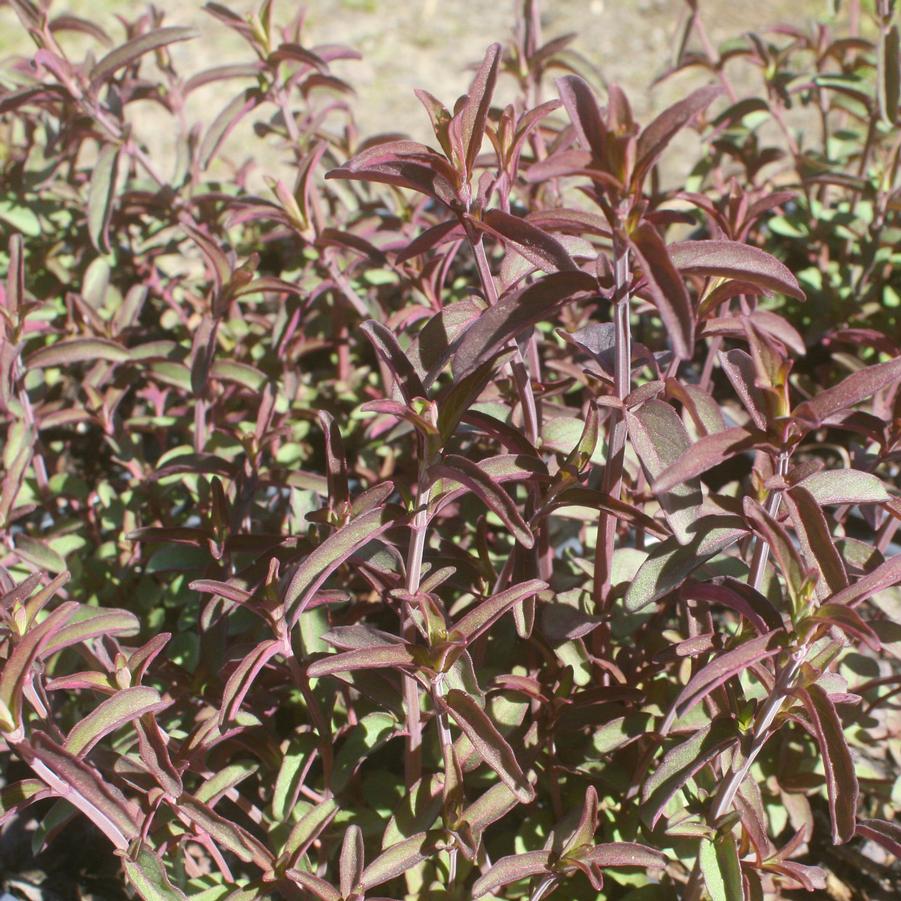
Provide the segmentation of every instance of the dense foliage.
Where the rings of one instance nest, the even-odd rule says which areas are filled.
[[[1,820],[16,829],[35,817],[33,848],[69,842],[87,819],[107,843],[95,866],[117,874],[122,896],[148,899],[603,898],[755,899],[808,891],[898,892],[901,650],[901,498],[901,227],[898,29],[889,0],[808,31],[783,27],[712,47],[696,2],[689,2],[669,77],[685,87],[682,99],[642,128],[616,85],[594,89],[566,37],[542,41],[537,3],[525,1],[510,44],[489,46],[466,94],[450,108],[424,90],[416,92],[436,133],[432,148],[393,134],[359,137],[335,62],[355,57],[347,47],[315,44],[299,17],[282,24],[268,0],[246,21],[215,2],[205,10],[247,42],[247,59],[185,76],[167,48],[197,36],[148,9],[114,38],[98,24],[20,0],[9,1],[37,51],[7,62],[0,99],[0,227],[6,232],[0,377],[3,442],[0,493]],[[700,136],[685,178],[659,161],[681,130]],[[195,93],[222,110],[202,128],[186,112]],[[264,150],[292,172],[292,182],[261,171]],[[147,149],[150,128],[173,144],[167,160]],[[491,105],[499,79],[518,91],[510,106]]]

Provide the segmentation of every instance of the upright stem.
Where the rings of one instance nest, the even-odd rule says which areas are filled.
[[[628,248],[615,237],[614,242],[614,271],[615,281],[614,330],[615,368],[614,377],[616,396],[622,402],[628,396],[631,386],[631,353],[629,273],[629,259]],[[598,519],[598,530],[595,553],[594,588],[595,601],[599,608],[606,606],[611,585],[616,519],[602,510]],[[613,422],[608,437],[607,455],[604,472],[603,491],[619,500],[622,489],[625,445],[626,441],[626,424],[623,410],[614,410],[611,415]]]
[[[418,594],[421,582],[423,558],[427,534],[430,487],[426,481],[427,461],[425,442],[420,441],[420,461],[415,513],[413,519],[406,563],[406,592],[411,596]],[[404,675],[404,700],[406,709],[407,725],[405,764],[405,776],[407,788],[411,787],[420,778],[422,759],[422,731],[419,686],[414,677]],[[415,637],[415,627],[412,620],[409,601],[403,604],[402,632],[405,639],[411,642]]]
[[[754,590],[759,589],[770,550],[768,543],[760,537],[754,539],[755,542],[749,577],[749,583]],[[775,516],[778,512],[781,496],[779,491],[774,489],[767,498],[766,509],[771,516]],[[777,474],[784,477],[788,470],[788,456],[787,452],[780,452],[777,462]]]

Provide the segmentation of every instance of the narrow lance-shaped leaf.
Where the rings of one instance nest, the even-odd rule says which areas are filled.
[[[481,635],[513,606],[547,588],[548,583],[536,579],[515,585],[490,597],[465,614],[454,625],[452,634],[459,637],[467,643],[471,643]]]
[[[346,829],[339,860],[339,875],[341,895],[346,898],[350,896],[354,889],[360,882],[364,866],[364,848],[362,831],[358,825],[352,824]]]
[[[877,54],[877,95],[880,114],[883,120],[892,125],[897,124],[899,100],[901,96],[901,53],[899,49],[899,30],[896,23],[889,28],[884,28],[879,42]]]
[[[167,706],[168,702],[163,701],[156,689],[146,686],[134,686],[120,691],[103,702],[72,727],[63,745],[66,750],[75,755],[84,756],[104,737],[124,725],[149,713],[155,713]]]
[[[884,503],[891,500],[892,496],[884,482],[875,474],[852,469],[822,470],[804,478],[797,484],[805,489],[819,505],[834,505]]]
[[[848,376],[837,385],[820,392],[814,397],[798,406],[794,411],[795,416],[819,424],[831,416],[858,404],[888,385],[901,378],[901,355],[884,363],[869,366]]]
[[[16,316],[19,308],[25,298],[24,275],[24,249],[22,235],[14,234],[10,236],[8,247],[8,268],[6,278],[6,302],[7,310],[12,316]]]
[[[670,799],[693,775],[737,740],[736,728],[733,719],[724,717],[714,720],[711,724],[696,731],[685,741],[670,749],[663,757],[655,770],[642,785],[642,799],[641,814],[643,821],[653,828]]]
[[[416,397],[426,397],[426,391],[409,358],[402,350],[393,334],[383,324],[370,320],[359,326],[372,344],[380,358],[388,368],[395,380],[407,404],[411,404]]]
[[[755,429],[751,430],[741,427],[733,427],[709,435],[703,436],[689,448],[653,482],[652,489],[655,493],[667,492],[679,484],[700,475],[732,457],[751,449],[759,442],[765,439],[765,435]]]
[[[104,144],[100,151],[92,174],[88,193],[87,208],[88,229],[92,244],[101,253],[108,253],[110,248],[108,234],[115,196],[117,167],[120,149],[116,144]]]
[[[325,439],[327,474],[330,503],[337,509],[343,508],[349,501],[348,478],[347,464],[341,434],[333,417],[326,410],[320,410],[317,414]]]
[[[827,599],[829,603],[847,605],[852,607],[868,599],[877,593],[901,583],[901,553],[888,559],[873,571],[858,579],[838,593]]]
[[[97,770],[58,745],[44,733],[37,732],[32,734],[29,744],[20,746],[19,751],[39,777],[56,793],[77,808],[102,831],[118,850],[125,850],[131,841],[138,837],[139,829],[126,800],[118,789],[104,781]]]
[[[188,793],[183,793],[178,801],[179,814],[185,816],[194,824],[209,835],[220,847],[229,851],[246,863],[254,862],[263,867],[272,864],[272,855],[258,840],[245,830],[216,812],[209,806]]]
[[[766,290],[781,293],[804,301],[805,296],[795,277],[787,267],[769,253],[737,241],[719,240],[677,242],[668,246],[670,256],[677,269],[685,273],[736,279],[756,285]]]
[[[168,875],[160,858],[145,846],[142,846],[135,857],[123,857],[122,866],[128,881],[143,901],[187,901],[187,896],[169,880]]]
[[[112,50],[98,61],[90,71],[91,88],[96,88],[119,69],[134,62],[146,53],[159,49],[173,43],[190,39],[198,35],[192,27],[165,27],[141,35]]]
[[[636,185],[640,185],[651,168],[675,135],[696,115],[707,107],[722,91],[718,86],[707,86],[698,89],[687,97],[660,113],[641,133],[638,138],[636,153],[636,163],[633,180]]]
[[[510,746],[475,700],[459,689],[451,689],[443,700],[451,715],[484,761],[516,795],[521,803],[529,803],[534,797],[534,790],[523,773]]]
[[[465,169],[467,174],[471,173],[482,143],[490,104],[494,89],[502,49],[500,44],[495,43],[489,46],[483,61],[469,88],[466,101],[462,111],[461,134],[465,149]]]
[[[759,634],[785,628],[782,616],[770,600],[751,586],[731,577],[719,577],[710,582],[696,582],[690,579],[683,587],[681,593],[683,598],[724,605],[740,613],[751,623]]]
[[[653,546],[650,554],[641,566],[628,588],[624,601],[627,610],[634,612],[661,598],[681,585],[686,578],[709,559],[737,541],[748,531],[738,517],[710,516],[698,519],[695,528],[696,536],[688,545],[680,545],[675,537]]]
[[[818,571],[819,576],[815,588],[818,598],[822,599],[841,590],[848,585],[848,576],[842,559],[833,541],[828,524],[820,506],[811,494],[803,486],[797,485],[787,490],[783,495],[787,505],[808,566]]]
[[[577,267],[567,251],[557,239],[525,219],[497,209],[486,211],[483,220],[471,218],[472,225],[488,232],[513,248],[524,258],[543,271],[549,273],[557,271],[576,271]]]
[[[21,711],[23,687],[30,674],[32,666],[51,638],[60,631],[75,613],[79,606],[76,602],[67,602],[59,606],[40,624],[29,629],[14,646],[0,672],[0,712],[2,720],[3,731],[18,733],[21,722]]]
[[[641,265],[654,304],[660,315],[676,355],[684,360],[692,357],[694,346],[695,314],[682,276],[671,260],[666,245],[654,227],[649,222],[643,222],[629,234],[630,244]]]
[[[748,520],[768,544],[785,579],[792,600],[796,602],[800,600],[804,591],[804,584],[807,578],[806,568],[795,545],[782,525],[765,509],[747,495],[743,500],[743,509]]]
[[[342,894],[325,880],[309,872],[292,868],[286,871],[285,876],[322,901],[342,901]]]
[[[498,860],[484,873],[475,882],[472,889],[472,899],[477,899],[504,886],[542,874],[548,873],[552,851],[542,850],[509,855]]]
[[[738,647],[719,655],[696,673],[679,693],[661,727],[661,733],[666,734],[677,717],[681,717],[715,689],[749,667],[777,653],[780,649],[778,638],[780,631],[774,630],[765,634],[741,643]]]
[[[698,861],[711,901],[742,901],[744,895],[741,868],[735,839],[731,831],[724,831],[712,839],[704,838],[700,843]]]
[[[817,684],[813,684],[797,691],[809,715],[819,742],[825,771],[834,844],[842,844],[853,838],[856,828],[856,812],[858,796],[858,784],[852,757],[844,736],[842,724],[833,704],[823,688]]]
[[[434,850],[434,841],[428,833],[420,833],[394,845],[382,852],[362,873],[359,884],[364,893],[377,886],[397,877],[426,859]]]
[[[589,85],[578,75],[568,75],[557,79],[556,85],[562,101],[576,132],[584,146],[596,160],[603,159],[606,129],[601,118],[597,100]]]
[[[640,843],[626,842],[613,842],[598,845],[579,857],[583,860],[597,866],[614,868],[627,867],[658,868],[665,865],[666,859],[662,853]]]
[[[284,592],[283,599],[287,621],[293,624],[309,602],[315,592],[335,569],[368,542],[375,539],[396,522],[396,513],[387,507],[379,507],[357,517],[330,535],[301,562],[292,575]]]
[[[336,673],[365,669],[390,668],[391,669],[416,667],[416,659],[411,650],[406,644],[393,644],[374,647],[367,647],[348,651],[320,659],[310,664],[307,670],[308,675],[313,678],[318,678]]]
[[[236,717],[245,698],[257,676],[266,665],[281,649],[281,642],[271,639],[260,643],[248,654],[244,658],[229,677],[223,690],[223,701],[219,716],[220,724],[229,723]]]
[[[508,494],[491,479],[478,465],[467,458],[452,454],[446,456],[445,461],[430,467],[429,474],[432,480],[440,478],[450,479],[466,486],[482,500],[488,508],[498,516],[510,530],[518,542],[529,549],[534,545],[534,538],[529,528],[522,518],[516,506]]]
[[[94,337],[63,340],[33,352],[26,361],[26,366],[31,369],[63,366],[77,363],[103,360],[114,363],[123,362],[129,359],[129,352],[118,343],[108,339]]]
[[[680,460],[684,460],[693,445],[680,417],[671,405],[659,399],[652,399],[631,412],[625,413],[629,437],[649,480],[653,482],[674,466]],[[680,544],[688,544],[696,537],[693,531],[703,499],[699,482],[685,478],[661,491],[660,503],[668,521]]]
[[[549,275],[505,297],[488,309],[465,331],[452,360],[452,368],[455,380],[463,379],[509,341],[537,323],[550,317],[563,303],[582,297],[596,287],[595,278],[583,272],[558,272]]]

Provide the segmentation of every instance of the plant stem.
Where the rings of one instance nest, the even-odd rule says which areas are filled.
[[[427,465],[425,442],[420,441],[420,470],[417,490],[415,514],[413,519],[406,563],[406,591],[410,597],[419,593],[428,522],[428,508],[431,490],[426,479]],[[420,778],[422,762],[422,731],[419,686],[415,678],[404,674],[404,701],[406,709],[407,725],[405,764],[405,779],[408,789]],[[402,635],[408,641],[414,641],[416,632],[408,599],[403,605]]]
[[[615,389],[617,398],[623,402],[628,395],[631,385],[631,339],[630,326],[629,259],[628,248],[616,237],[614,243],[614,270],[615,282],[614,313]],[[602,510],[598,518],[598,530],[595,550],[594,597],[598,608],[602,610],[606,606],[610,592],[616,521],[614,517]],[[609,433],[603,483],[603,491],[619,500],[622,489],[624,457],[626,438],[626,423],[622,409],[611,412],[612,426]]]
[[[759,589],[770,550],[768,543],[761,538],[756,537],[749,576],[749,583],[754,590]],[[767,499],[766,510],[772,517],[777,514],[781,498],[779,490],[773,489]],[[788,472],[788,452],[781,452],[777,460],[777,474],[783,476]]]

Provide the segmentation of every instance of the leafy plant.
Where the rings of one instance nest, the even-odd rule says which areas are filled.
[[[417,91],[435,132],[435,147],[388,133],[361,140],[353,123],[349,86],[329,68],[353,50],[307,42],[302,15],[280,25],[269,0],[245,20],[216,2],[204,9],[245,41],[249,58],[184,77],[168,48],[195,35],[147,9],[116,43],[100,25],[23,0],[10,2],[37,51],[10,63],[0,105],[6,250],[0,385],[3,418],[0,727],[10,779],[0,790],[0,820],[37,812],[36,848],[61,840],[75,818],[92,822],[117,856],[123,891],[144,898],[508,898],[758,898],[821,890],[873,846],[897,856],[897,725],[901,404],[898,334],[898,27],[885,0],[868,20],[853,4],[847,30],[781,28],[714,48],[691,1],[670,77],[700,69],[701,84],[642,128],[620,88],[593,89],[590,64],[569,50],[570,37],[543,41],[537,2],[523,2],[510,46],[491,45],[454,106]],[[702,151],[685,181],[661,169],[674,136],[689,128],[700,135]],[[241,88],[206,127],[189,121],[187,99],[237,80]],[[173,146],[166,164],[147,149],[143,104],[151,104]],[[763,73],[764,95],[741,95],[730,61]],[[492,105],[497,80],[512,75],[520,94],[508,107]],[[898,889],[897,869],[867,863],[880,890]],[[71,31],[95,46],[79,61],[67,47]],[[793,123],[808,110],[819,124],[818,138]]]

